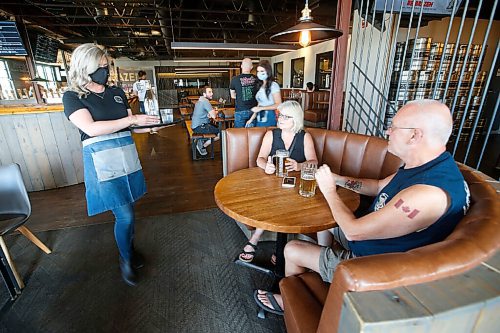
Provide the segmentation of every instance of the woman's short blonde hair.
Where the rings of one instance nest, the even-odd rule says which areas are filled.
[[[278,111],[282,114],[293,117],[294,125],[292,129],[293,133],[297,133],[303,130],[304,124],[304,114],[303,110],[301,106],[298,102],[291,100],[282,103],[277,107]]]
[[[89,75],[95,72],[98,68],[102,58],[105,57],[109,61],[107,54],[103,47],[99,45],[91,43],[79,45],[74,51],[71,58],[70,69],[68,73],[68,90],[71,91],[77,92],[79,96],[87,95],[91,92],[86,87],[92,80]]]

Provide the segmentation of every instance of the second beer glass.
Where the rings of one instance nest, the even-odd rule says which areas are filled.
[[[316,186],[315,173],[318,165],[311,163],[303,163],[301,169],[301,175],[299,191],[299,195],[306,197],[311,197],[315,195]]]

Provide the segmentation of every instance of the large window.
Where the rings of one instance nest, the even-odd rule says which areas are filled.
[[[8,67],[7,62],[3,60],[0,60],[0,99],[17,99],[18,97],[15,90],[14,86]]]
[[[294,59],[291,60],[291,66],[290,87],[293,88],[303,88],[304,80],[304,73],[305,59],[303,56],[302,58],[298,58]]]
[[[277,62],[279,63],[274,63],[274,73],[275,81],[280,85],[278,86],[283,87],[283,62]]]

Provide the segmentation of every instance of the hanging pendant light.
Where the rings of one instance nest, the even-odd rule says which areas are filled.
[[[321,25],[313,22],[313,18],[310,16],[311,12],[308,6],[308,0],[306,0],[304,9],[302,11],[302,15],[299,20],[300,23],[284,31],[271,36],[270,41],[283,44],[299,44],[303,47],[313,44],[340,37],[343,33],[342,31],[334,28]]]

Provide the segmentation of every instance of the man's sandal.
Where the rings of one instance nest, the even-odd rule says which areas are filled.
[[[255,253],[257,249],[257,245],[253,244],[249,241],[245,244],[245,248],[248,244],[251,248],[252,246],[253,251],[247,251],[243,250],[241,254],[240,252],[239,259],[240,260],[244,262],[249,262],[253,261],[254,257],[255,257]],[[243,256],[250,256],[250,258],[246,258]]]
[[[282,316],[284,315],[284,311],[283,310],[277,302],[272,292],[269,292],[263,291],[263,293],[260,293],[259,290],[255,290],[254,293],[254,299],[258,306],[264,310],[271,313]],[[260,295],[265,295],[268,299],[271,304],[272,308],[264,304],[258,297]]]

